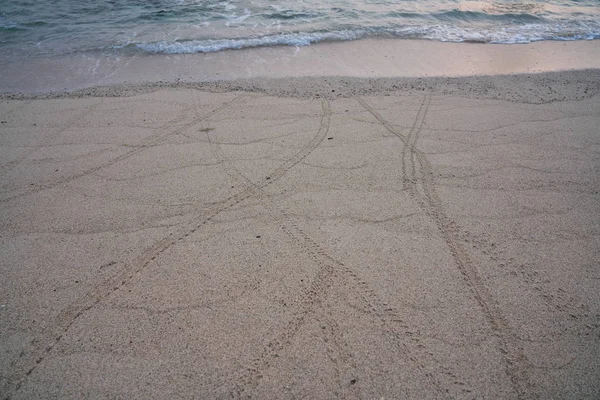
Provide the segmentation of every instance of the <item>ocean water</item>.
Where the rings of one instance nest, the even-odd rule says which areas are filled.
[[[514,44],[546,40],[590,40],[600,38],[600,0],[492,1],[418,0],[212,0],[0,0],[0,58],[57,57],[76,54],[100,54],[113,55],[145,53],[178,54],[212,52],[263,46],[304,46],[323,41],[342,41],[376,37],[406,39],[420,39],[455,42],[507,43]]]

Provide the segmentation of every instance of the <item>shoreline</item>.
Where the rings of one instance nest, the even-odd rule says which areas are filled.
[[[513,45],[468,43],[446,43],[424,40],[382,39],[365,39],[356,41],[321,43],[303,47],[267,47],[188,55],[143,55],[116,57],[98,57],[84,56],[56,59],[45,59],[3,63],[5,72],[0,78],[0,93],[44,94],[128,84],[140,85],[179,84],[192,84],[220,85],[224,82],[272,79],[342,77],[370,79],[491,76],[596,69],[600,68],[600,40],[563,42],[559,41],[547,41]]]

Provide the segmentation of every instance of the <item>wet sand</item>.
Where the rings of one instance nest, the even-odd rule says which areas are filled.
[[[519,45],[495,45],[476,43],[445,43],[423,40],[369,39],[357,41],[322,43],[304,47],[267,47],[203,54],[144,55],[136,54],[115,56],[85,55],[21,61],[17,60],[0,60],[0,92],[24,92],[35,93],[71,91],[75,89],[122,84],[168,83],[173,84],[205,82],[220,82],[240,79],[318,77],[388,78],[393,77],[463,77],[539,73],[570,70],[600,69],[600,40],[580,41],[548,41]]]
[[[392,79],[333,78],[260,80],[212,83],[120,85],[65,94],[5,96],[0,105],[1,221],[0,296],[0,394],[11,399],[58,398],[444,398],[598,398],[600,394],[600,136],[600,70],[548,74],[464,78]]]

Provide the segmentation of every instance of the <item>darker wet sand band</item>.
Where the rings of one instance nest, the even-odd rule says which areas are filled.
[[[272,79],[331,76],[359,78],[438,77],[458,77],[523,74],[533,74],[557,71],[599,69],[600,65],[600,40],[561,42],[541,42],[519,45],[498,45],[467,43],[442,43],[424,40],[369,39],[350,42],[322,43],[304,47],[279,46],[202,54],[178,55],[146,55],[124,56],[91,55],[21,61],[1,60],[3,72],[0,76],[0,92],[27,93],[61,92],[93,87],[155,82],[171,84],[197,82],[217,82],[263,78]]]

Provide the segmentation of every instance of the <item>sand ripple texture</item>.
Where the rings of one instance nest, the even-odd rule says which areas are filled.
[[[0,106],[1,241],[0,294],[0,391],[4,399],[56,398],[370,398],[439,399],[508,398],[520,399],[593,398],[600,397],[600,182],[600,103],[597,97],[540,104],[417,93],[355,96],[335,99],[276,97],[254,92],[209,93],[189,88],[167,88],[128,97],[103,97],[3,100]]]

